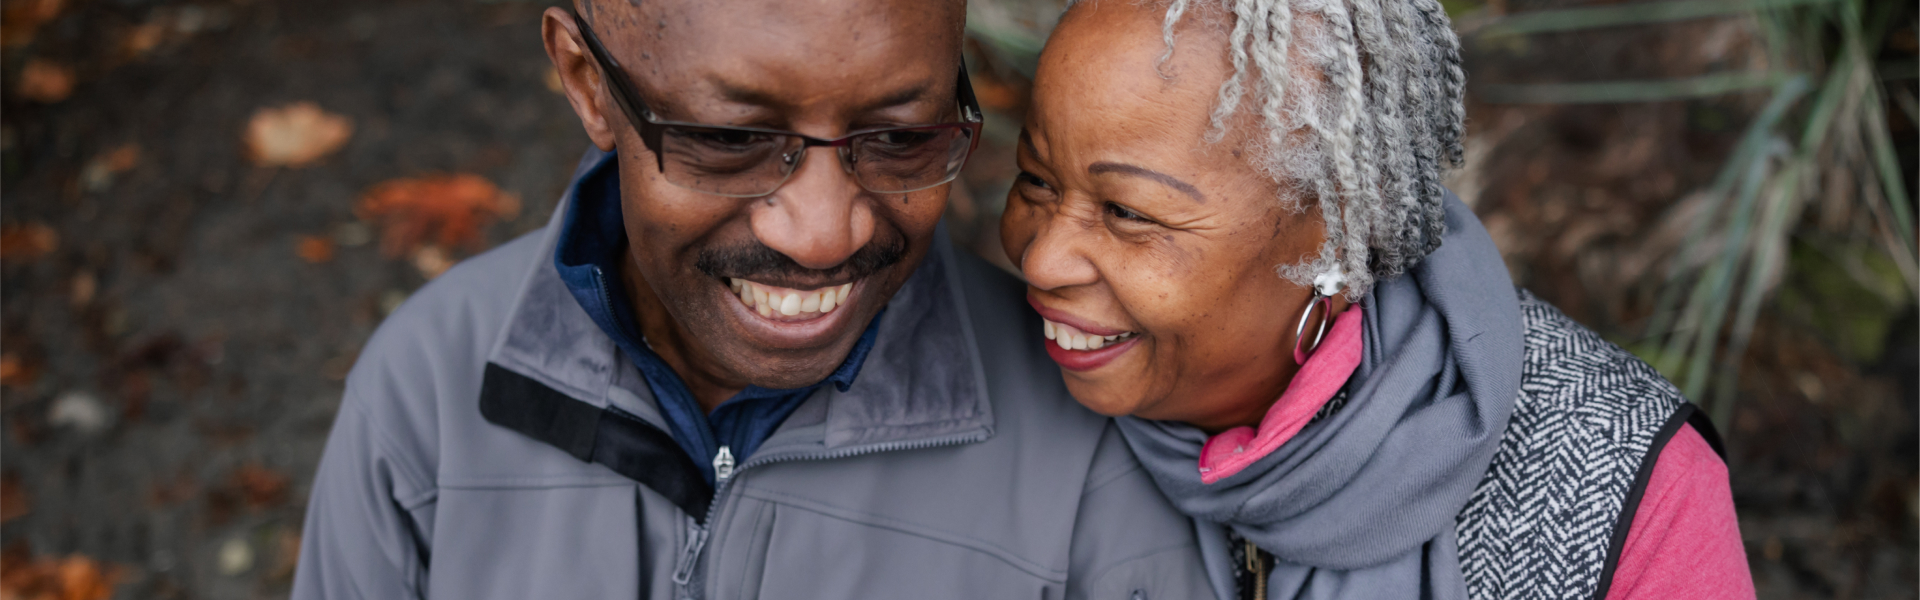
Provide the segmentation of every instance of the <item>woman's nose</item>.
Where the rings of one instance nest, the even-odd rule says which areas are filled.
[[[1099,280],[1098,269],[1083,246],[1087,234],[1085,228],[1062,222],[1058,217],[1042,222],[1020,260],[1020,266],[1030,285],[1043,290],[1050,290],[1094,283]]]
[[[862,198],[864,192],[833,148],[817,147],[808,150],[797,171],[773,194],[754,201],[767,204],[752,211],[751,229],[760,242],[809,269],[827,269],[839,265],[871,240],[876,230],[872,206]]]

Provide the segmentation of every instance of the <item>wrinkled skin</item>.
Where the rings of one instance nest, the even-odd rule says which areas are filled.
[[[1312,293],[1277,276],[1273,268],[1314,256],[1325,235],[1316,210],[1292,211],[1287,206],[1312,206],[1314,200],[1266,178],[1247,158],[1258,123],[1244,100],[1224,140],[1212,144],[1204,139],[1218,87],[1231,73],[1225,38],[1208,22],[1219,15],[1189,15],[1179,28],[1175,55],[1157,71],[1155,65],[1165,49],[1161,34],[1163,11],[1132,2],[1085,2],[1065,15],[1042,55],[1018,159],[1022,173],[1010,194],[1002,222],[1003,249],[1029,280],[1029,299],[1046,313],[1063,314],[1095,328],[1133,333],[1139,340],[1109,363],[1086,370],[1062,369],[1070,392],[1083,404],[1100,413],[1187,422],[1212,432],[1256,423],[1281,394],[1298,368],[1292,357],[1295,326]]]
[[[831,148],[812,148],[791,178],[771,196],[743,200],[701,193],[669,184],[606,86],[570,14],[552,7],[543,16],[542,36],[569,100],[595,146],[618,151],[627,249],[622,277],[645,338],[709,411],[747,385],[791,389],[820,382],[842,363],[865,328],[925,257],[946,201],[947,185],[908,194],[877,195],[861,189]],[[850,3],[791,2],[782,0],[662,0],[633,4],[605,0],[579,7],[650,106],[665,120],[783,129],[829,140],[863,128],[957,121],[955,75],[959,67],[963,3],[919,0],[868,0]],[[787,258],[784,268],[730,274],[777,286],[807,291],[852,282],[856,285],[844,308],[806,323],[783,323],[757,316],[732,294],[727,281],[695,267],[701,256],[742,252],[761,245]],[[848,259],[865,247],[905,248],[901,259],[869,273],[849,273]]]

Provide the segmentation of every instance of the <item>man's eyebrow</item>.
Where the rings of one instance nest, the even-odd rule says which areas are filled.
[[[1023,129],[1018,138],[1020,143],[1027,151],[1030,157],[1038,158],[1039,154],[1036,147],[1033,142],[1029,133]]]
[[[1107,173],[1115,173],[1145,177],[1182,192],[1197,202],[1203,204],[1207,201],[1204,195],[1195,187],[1181,180],[1165,174],[1138,166],[1104,161],[1091,163],[1088,168],[1089,174],[1097,175]]]

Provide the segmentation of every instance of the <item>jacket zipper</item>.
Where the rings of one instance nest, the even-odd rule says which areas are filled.
[[[946,446],[953,446],[981,441],[987,437],[985,431],[972,434],[929,440],[877,444],[831,452],[815,454],[796,453],[758,457],[728,469],[729,476],[720,476],[720,459],[725,458],[730,465],[733,461],[730,451],[724,446],[715,460],[717,488],[708,508],[705,525],[689,517],[689,541],[681,554],[672,579],[683,597],[691,597],[687,589],[709,537],[712,524],[719,522],[721,505],[734,480],[748,468],[769,464],[807,460],[831,460],[882,452],[912,450]]]

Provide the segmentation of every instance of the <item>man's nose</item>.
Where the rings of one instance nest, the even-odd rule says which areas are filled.
[[[764,204],[755,208],[751,217],[751,230],[762,244],[787,256],[802,266],[813,269],[828,269],[839,265],[872,239],[876,224],[872,206],[861,197],[866,195],[833,147],[809,148],[797,171],[774,193],[756,201]]]

